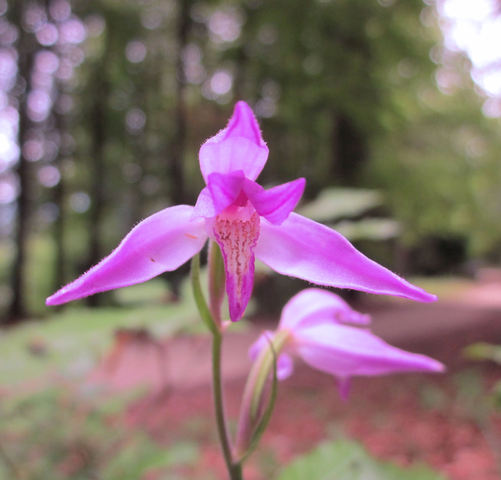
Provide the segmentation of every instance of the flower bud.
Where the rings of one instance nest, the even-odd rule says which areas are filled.
[[[208,265],[209,304],[211,313],[215,321],[221,326],[221,307],[225,292],[225,272],[223,259],[220,248],[215,242],[211,241],[209,244]]]

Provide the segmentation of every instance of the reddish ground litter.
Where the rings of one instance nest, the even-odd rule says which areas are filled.
[[[271,477],[297,454],[311,450],[322,440],[335,438],[342,434],[360,441],[375,456],[404,466],[416,463],[426,463],[452,480],[499,480],[501,476],[501,416],[493,412],[488,397],[495,382],[501,380],[501,368],[492,363],[468,361],[462,353],[464,347],[479,340],[501,343],[501,285],[497,280],[486,282],[489,294],[484,294],[480,286],[471,294],[428,305],[409,302],[365,304],[365,310],[373,313],[375,331],[392,344],[435,357],[447,365],[449,371],[444,375],[407,374],[381,378],[357,378],[353,382],[349,400],[343,403],[331,378],[299,363],[292,377],[281,384],[273,418],[259,448],[246,467],[246,480],[263,480]],[[203,447],[199,464],[178,473],[192,479],[225,478],[224,467],[214,432],[210,378],[210,346],[208,338],[180,337],[165,342],[160,353],[156,342],[142,347],[151,350],[147,357],[151,365],[153,354],[166,359],[167,366],[161,377],[157,375],[150,394],[131,404],[126,417],[130,425],[148,430],[155,438],[167,444],[195,438]],[[261,320],[251,332],[227,335],[224,353],[226,404],[230,417],[235,418],[249,365],[245,352],[261,328],[271,328],[271,322]],[[137,370],[139,378],[143,366],[138,362],[136,346],[123,354],[121,371]],[[120,378],[111,378],[110,385],[121,386]],[[110,378],[117,374],[107,366]],[[148,342],[143,335],[139,341]]]

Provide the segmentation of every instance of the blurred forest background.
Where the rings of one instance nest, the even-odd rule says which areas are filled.
[[[339,478],[439,480],[499,480],[501,469],[501,384],[499,378],[500,348],[480,341],[501,341],[501,172],[499,155],[501,151],[501,0],[0,0],[0,425],[0,480],[179,479],[216,480],[225,474],[214,430],[211,399],[209,342],[184,280],[188,267],[137,286],[94,296],[58,310],[45,307],[44,298],[107,255],[136,222],[160,209],[182,202],[193,205],[203,183],[197,156],[201,143],[226,125],[236,100],[247,100],[257,115],[271,154],[259,181],[267,187],[304,176],[308,186],[298,212],[340,230],[368,256],[404,275],[441,298],[435,305],[401,301],[390,297],[361,295],[355,307],[374,315],[374,331],[391,344],[435,357],[448,366],[445,376],[414,375],[354,381],[350,403],[338,400],[330,377],[305,368],[279,387],[276,411],[261,446],[246,468],[246,480],[324,478],[327,471]],[[233,324],[224,348],[225,392],[231,418],[235,418],[249,364],[245,353],[264,327],[275,328],[278,313],[293,290],[306,287],[304,282],[269,274],[258,265],[250,321]]]
[[[136,222],[157,210],[178,202],[193,204],[203,184],[196,157],[201,143],[225,125],[235,101],[243,98],[254,107],[272,154],[260,180],[269,185],[301,176],[307,177],[306,201],[326,202],[333,187],[343,188],[328,206],[336,209],[336,199],[351,198],[349,192],[378,195],[372,207],[349,215],[368,222],[362,233],[348,227],[352,238],[373,241],[364,251],[404,274],[473,274],[477,265],[501,260],[501,191],[499,101],[473,83],[471,60],[458,48],[449,48],[443,38],[448,21],[443,0],[242,0],[0,0],[0,310],[5,324],[45,313],[44,298],[106,255]],[[92,305],[102,301],[103,296],[90,298]],[[490,16],[499,14],[493,1]]]

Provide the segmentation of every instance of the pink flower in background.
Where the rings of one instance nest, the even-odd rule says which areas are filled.
[[[243,101],[237,103],[227,127],[203,144],[199,152],[200,168],[207,186],[201,191],[195,206],[181,205],[166,208],[145,219],[134,228],[111,254],[76,280],[64,287],[47,299],[47,305],[56,305],[108,290],[144,282],[164,272],[176,269],[200,251],[208,238],[215,240],[221,249],[224,259],[230,318],[235,321],[242,317],[252,292],[255,256],[278,273],[300,278],[319,285],[360,290],[371,293],[395,295],[426,302],[433,301],[436,297],[413,285],[361,254],[342,235],[331,229],[292,212],[303,193],[306,180],[302,178],[266,190],[255,182],[267,160],[268,149],[262,138],[258,124],[249,106]]]
[[[373,376],[399,372],[417,371],[440,372],[444,370],[444,366],[439,362],[423,355],[411,353],[392,346],[370,332],[367,326],[370,322],[370,317],[355,311],[340,297],[328,291],[319,289],[306,289],[295,295],[285,306],[282,312],[278,329],[274,332],[267,331],[254,343],[249,352],[252,359],[255,359],[260,351],[268,346],[275,334],[288,332],[283,349],[277,360],[277,378],[282,379],[286,378],[293,372],[293,363],[291,355],[298,357],[312,367],[332,375],[338,379],[342,397],[346,398],[349,386],[349,378],[355,375]]]

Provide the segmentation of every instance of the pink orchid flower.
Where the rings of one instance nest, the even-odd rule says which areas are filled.
[[[47,305],[57,305],[104,291],[144,282],[164,272],[175,270],[201,250],[208,238],[215,240],[221,249],[225,266],[230,318],[235,322],[242,316],[250,298],[253,286],[255,256],[278,273],[303,279],[320,285],[361,290],[372,293],[396,295],[424,302],[434,301],[436,297],[413,285],[361,254],[345,238],[335,231],[292,212],[303,193],[305,180],[301,178],[266,190],[255,182],[267,160],[269,150],[262,138],[258,124],[250,107],[240,100],[236,105],[227,127],[201,145],[199,154],[200,168],[207,186],[201,191],[195,206],[181,205],[166,208],[143,220],[128,234],[111,254],[83,275],[48,298]]]
[[[293,368],[293,361],[291,355],[298,357],[312,367],[332,375],[338,379],[341,396],[347,398],[350,378],[355,375],[372,376],[399,372],[418,371],[441,372],[445,367],[439,362],[426,356],[408,352],[392,346],[370,332],[367,326],[370,322],[370,316],[355,311],[340,297],[328,291],[314,288],[303,290],[290,299],[283,309],[278,329],[274,332],[267,331],[250,347],[249,354],[254,361],[262,349],[267,347],[277,334],[286,335],[286,339],[282,341],[282,351],[277,360],[277,378],[284,379],[291,375]]]

